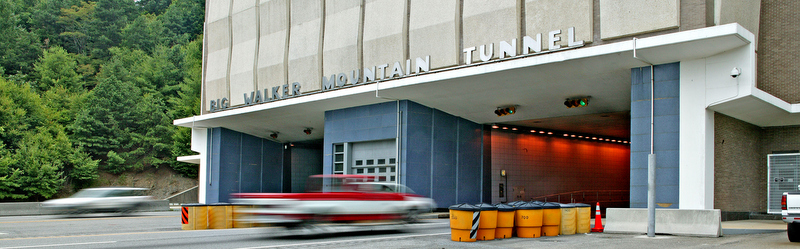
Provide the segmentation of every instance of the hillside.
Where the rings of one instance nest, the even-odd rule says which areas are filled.
[[[117,175],[101,172],[93,187],[125,186],[130,187],[142,187],[151,189],[148,194],[158,199],[163,199],[198,185],[198,180],[195,178],[187,178],[182,176],[178,173],[168,167],[159,167],[161,168],[147,170],[145,171],[132,173],[130,172]],[[66,197],[74,193],[71,191],[66,191],[65,187],[65,191],[61,192],[58,197]]]

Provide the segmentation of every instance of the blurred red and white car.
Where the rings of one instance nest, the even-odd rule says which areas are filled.
[[[315,175],[310,177],[307,183],[306,193],[239,193],[231,195],[231,202],[236,205],[244,205],[253,207],[244,209],[240,212],[249,216],[242,221],[263,224],[279,225],[289,227],[312,223],[329,222],[399,221],[413,222],[417,220],[419,214],[431,211],[436,208],[436,204],[432,199],[416,194],[409,188],[403,185],[389,182],[376,182],[372,176],[358,175]]]

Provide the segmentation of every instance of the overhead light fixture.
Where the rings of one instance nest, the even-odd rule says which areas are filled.
[[[499,126],[495,124],[494,125],[493,123],[492,128],[497,129],[499,128]]]
[[[514,131],[518,130],[518,128],[514,127],[512,127],[513,132]]]
[[[313,128],[307,127],[307,128],[302,131],[307,135],[310,135],[312,132]]]
[[[269,136],[274,139],[277,139],[278,137],[278,132],[274,132],[269,135]]]

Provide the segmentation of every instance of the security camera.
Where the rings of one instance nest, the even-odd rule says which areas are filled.
[[[732,78],[737,78],[741,73],[739,69],[740,68],[735,67],[731,70],[730,74]]]

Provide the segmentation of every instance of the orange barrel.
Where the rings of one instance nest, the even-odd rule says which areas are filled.
[[[497,225],[497,221],[498,211],[497,207],[491,204],[481,203],[481,204],[474,205],[480,209],[479,225],[476,238],[478,240],[494,240]]]
[[[244,211],[249,210],[247,209],[251,209],[254,207],[251,205],[232,205],[232,227],[235,228],[248,228],[253,226],[254,225],[250,222],[246,220],[249,216]]]
[[[216,203],[208,205],[208,219],[209,229],[221,229],[232,228],[232,218],[231,205],[227,203]]]
[[[547,202],[542,205],[543,210],[542,231],[542,236],[555,236],[559,235],[560,230],[561,214],[561,205],[558,203]]]
[[[477,237],[477,232],[479,225],[480,209],[476,206],[464,203],[465,204],[457,204],[449,207],[451,235],[451,240],[462,242],[475,242]]]
[[[207,206],[204,204],[184,204],[181,208],[181,230],[199,230],[208,228],[207,219]]]
[[[524,201],[512,201],[514,202],[509,202],[508,205],[515,207],[516,207],[523,204],[528,203]],[[516,231],[512,229],[512,237],[516,236]],[[516,227],[516,218],[514,222],[514,226]]]
[[[497,225],[495,231],[495,238],[500,239],[511,238],[513,232],[515,219],[515,215],[516,207],[506,204],[499,203],[494,205],[498,208],[497,219]]]
[[[576,208],[574,204],[561,204],[561,221],[559,226],[561,235],[574,235],[576,232]]]
[[[525,238],[537,238],[542,235],[543,209],[542,205],[532,202],[526,203],[516,207],[515,219],[516,221],[516,233],[518,237]]]
[[[592,215],[591,205],[582,203],[575,203],[576,209],[576,233],[589,233],[591,229],[591,213]]]

